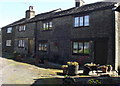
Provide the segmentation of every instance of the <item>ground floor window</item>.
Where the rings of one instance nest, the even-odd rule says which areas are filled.
[[[18,40],[18,47],[23,47],[24,49],[25,45],[25,40]]]
[[[73,54],[90,54],[90,43],[88,42],[83,42],[75,41],[73,42],[72,43],[73,47],[72,50]]]
[[[6,40],[6,46],[11,46],[11,42],[13,41],[9,40]]]
[[[48,49],[47,45],[47,42],[39,42],[39,51],[42,51],[47,52],[47,47]]]

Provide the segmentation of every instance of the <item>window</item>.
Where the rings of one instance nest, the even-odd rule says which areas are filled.
[[[89,42],[84,42],[84,54],[89,54],[90,52],[90,48],[89,50],[90,46]]]
[[[20,25],[18,29],[18,31],[21,31],[19,32],[24,31],[26,30],[26,26],[24,25]]]
[[[47,52],[47,42],[43,42],[39,43],[39,51],[43,51]]]
[[[74,26],[77,27],[85,26],[89,26],[89,15],[84,16],[76,17],[74,19]]]
[[[43,28],[46,28],[46,23],[43,23]]]
[[[75,27],[78,27],[79,25],[79,17],[75,17]]]
[[[6,46],[11,46],[11,40],[6,40]]]
[[[88,15],[84,17],[84,26],[89,26],[89,16]]]
[[[73,42],[73,54],[90,54],[90,43],[88,42]]]
[[[80,17],[80,26],[83,26],[83,17]]]
[[[53,29],[52,28],[52,22],[49,22],[49,28]]]
[[[24,49],[25,45],[25,40],[18,40],[18,47],[23,47]]]
[[[43,30],[51,30],[52,28],[52,22],[51,21],[49,22],[44,22],[43,25]]]
[[[8,27],[10,28],[7,28],[7,33],[12,33],[12,27]]]

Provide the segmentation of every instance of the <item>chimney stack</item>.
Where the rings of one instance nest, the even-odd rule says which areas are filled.
[[[84,5],[85,2],[82,0],[75,0],[75,7],[79,7],[83,5]]]
[[[31,18],[35,16],[35,11],[33,11],[33,6],[29,6],[29,10],[26,11],[26,18]]]

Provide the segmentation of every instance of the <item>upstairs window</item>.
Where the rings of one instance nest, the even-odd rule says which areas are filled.
[[[47,42],[40,42],[39,45],[39,49],[37,50],[47,52]]]
[[[88,42],[73,42],[73,54],[90,54],[90,43]]]
[[[89,26],[89,15],[84,16],[76,17],[74,19],[74,27],[80,27],[85,26]]]
[[[18,29],[18,31],[20,31],[21,32],[26,30],[26,26],[24,25],[20,25]]]
[[[75,17],[75,27],[78,27],[79,25],[79,17]]]
[[[6,40],[6,46],[11,46],[11,40]]]
[[[10,28],[7,28],[7,33],[12,33],[12,27],[8,27]]]
[[[89,16],[87,15],[88,16],[84,16],[84,26],[89,26]]]
[[[52,22],[50,21],[48,22],[44,22],[43,25],[43,30],[51,30],[52,28]]]
[[[84,20],[83,19],[85,18],[81,17],[80,16],[80,21],[79,26],[83,26],[84,23],[83,22]]]
[[[18,47],[23,47],[24,49],[25,45],[25,40],[18,40]]]

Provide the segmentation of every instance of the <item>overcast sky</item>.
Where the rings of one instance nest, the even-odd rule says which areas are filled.
[[[34,9],[36,13],[37,14],[50,11],[58,8],[62,8],[64,11],[64,9],[68,9],[75,6],[75,0],[0,0],[0,12],[1,10],[0,15],[0,27],[2,27],[13,22],[25,17],[25,11],[29,9],[27,8],[31,5],[34,6]],[[103,1],[101,0],[84,0],[86,4],[93,3],[99,1]],[[115,0],[111,0],[113,1]],[[119,1],[120,1],[120,0],[117,0]]]

